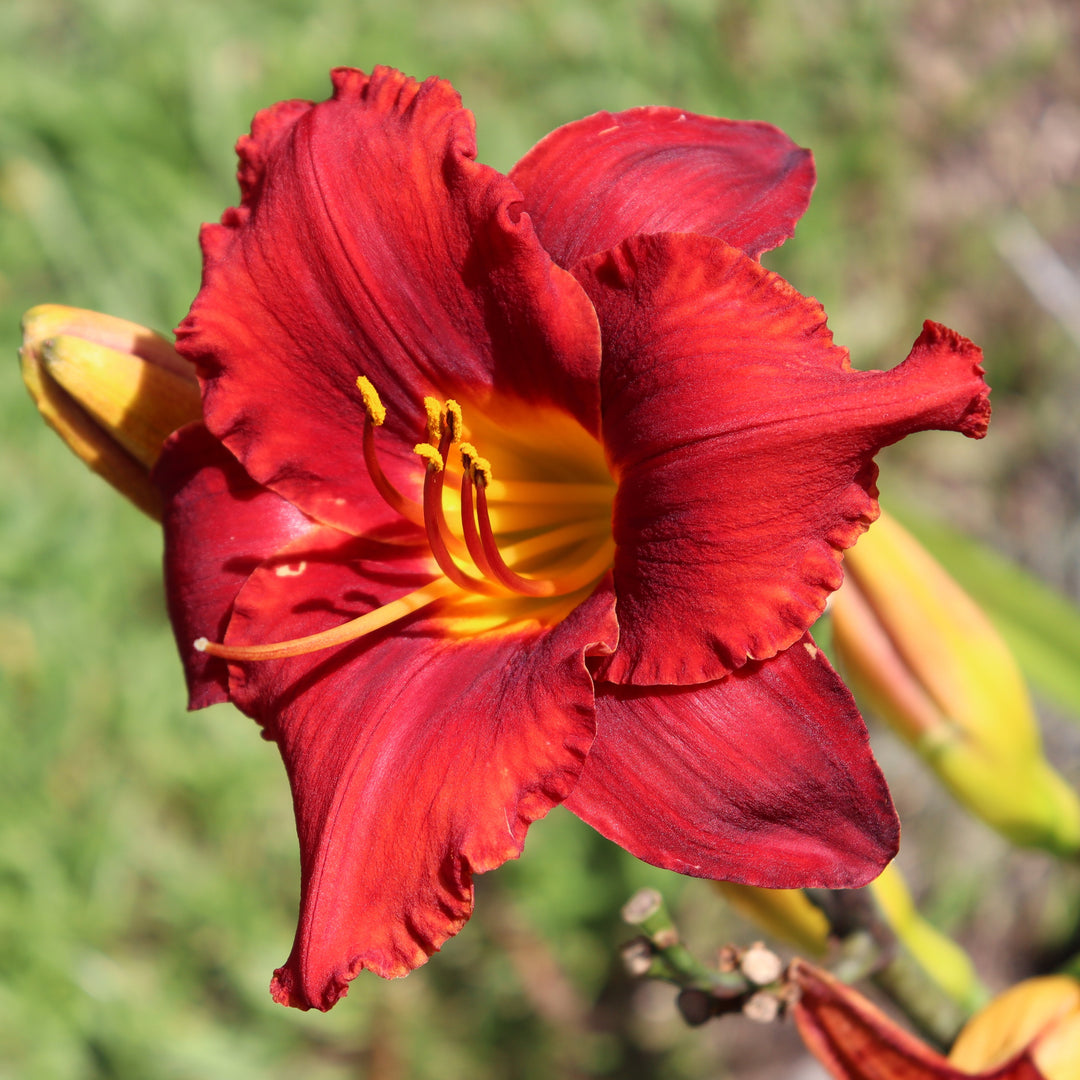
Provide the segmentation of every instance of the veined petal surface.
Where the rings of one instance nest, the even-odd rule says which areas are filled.
[[[638,233],[693,232],[718,237],[756,257],[792,236],[796,223],[808,205],[816,177],[811,155],[770,124],[705,117],[671,108],[645,107],[614,114],[605,111],[556,129],[531,149],[509,174],[525,195],[525,205],[545,246],[559,264],[570,267],[581,258],[612,247]]]
[[[986,431],[989,409],[976,346],[946,328],[928,322],[906,361],[891,371],[853,372],[846,351],[834,345],[820,306],[734,247],[712,238],[684,234],[636,237],[574,268],[600,316],[604,342],[602,384],[603,442],[618,489],[614,507],[615,579],[621,635],[617,653],[598,667],[598,678],[639,684],[694,683],[720,678],[753,659],[767,659],[800,639],[841,581],[840,556],[877,516],[875,452],[915,430],[944,427],[979,438]]]
[[[597,736],[577,785],[565,805],[586,822],[642,860],[682,873],[772,888],[808,887],[853,888],[872,880],[896,853],[900,830],[884,780],[870,752],[866,730],[849,693],[809,637],[770,661],[748,665],[724,680],[691,687],[636,687],[599,684],[596,697]]]
[[[228,700],[228,670],[224,663],[194,649],[193,643],[199,636],[221,641],[225,633],[236,596],[251,573],[275,552],[315,529],[315,523],[279,496],[255,483],[230,453],[199,423],[179,430],[169,439],[152,477],[165,500],[165,576],[168,607],[188,685],[190,707],[194,709]]]
[[[423,396],[457,397],[480,408],[494,394],[563,409],[595,433],[598,426],[599,335],[594,314],[578,283],[549,259],[521,208],[521,194],[505,176],[475,162],[474,123],[452,86],[435,78],[422,83],[380,67],[370,77],[349,68],[333,72],[334,96],[324,103],[286,102],[260,114],[238,146],[243,203],[203,230],[204,287],[178,331],[178,349],[197,365],[203,382],[205,420],[257,482],[270,487],[321,522],[358,534],[392,519],[362,466],[358,450],[365,414],[354,380],[367,375],[390,410],[381,436],[386,472],[412,496],[423,478],[410,451],[424,430]]]
[[[402,975],[423,962],[465,923],[472,909],[472,876],[520,854],[527,827],[570,793],[594,736],[593,686],[584,660],[614,646],[613,596],[609,582],[555,625],[520,617],[520,602],[506,609],[513,621],[500,626],[498,605],[488,598],[443,601],[349,645],[279,661],[232,665],[230,696],[240,708],[259,719],[280,748],[292,784],[301,852],[302,887],[300,921],[292,953],[271,988],[277,1001],[297,1007],[327,1009],[345,992],[348,981],[365,967],[387,977]],[[432,579],[428,556],[375,557],[371,546],[326,528],[273,558],[289,571],[283,578],[270,563],[254,572],[238,598],[226,642],[281,640],[314,633],[390,601]]]

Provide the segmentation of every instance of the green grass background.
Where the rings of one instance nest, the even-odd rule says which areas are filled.
[[[981,447],[932,437],[890,462],[883,482],[1029,562],[1064,589],[1080,581],[1076,343],[1020,283],[994,241],[1019,213],[1063,255],[1079,265],[1077,15],[1067,0],[734,2],[321,0],[9,0],[0,7],[0,350],[10,358],[0,373],[0,1079],[412,1078],[626,1077],[786,1076],[790,1039],[683,1030],[662,990],[630,988],[617,970],[618,906],[640,883],[660,884],[703,951],[740,931],[710,889],[641,866],[559,811],[533,829],[523,860],[479,881],[477,918],[427,968],[393,985],[363,976],[330,1016],[289,1012],[270,1003],[265,984],[290,947],[298,887],[295,839],[282,767],[250,722],[226,706],[189,715],[161,596],[159,531],[80,466],[42,424],[20,385],[15,362],[20,311],[45,300],[97,308],[167,330],[181,319],[198,286],[197,226],[235,201],[233,143],[257,109],[283,97],[326,97],[330,66],[386,64],[451,79],[477,117],[481,159],[505,169],[552,127],[597,110],[654,104],[777,123],[818,155],[819,191],[794,240],[766,261],[826,304],[834,331],[862,365],[898,362],[927,316],[948,322],[986,346],[997,411],[994,438]],[[949,844],[912,863],[942,921],[980,928],[977,860],[942,889],[929,871],[949,862]],[[897,802],[915,820],[927,796],[900,760]],[[998,905],[990,937],[1012,926]]]

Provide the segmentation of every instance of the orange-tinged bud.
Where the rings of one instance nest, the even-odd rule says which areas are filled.
[[[920,544],[892,518],[884,514],[846,557],[847,580],[832,600],[835,655],[859,697],[892,726],[918,751],[958,800],[1013,842],[1069,854],[1080,850],[1080,799],[1044,759],[1037,723],[1023,679],[1005,643],[981,610]]]
[[[59,305],[42,305],[27,312],[23,320],[23,344],[20,354],[24,381],[43,417],[78,457],[152,517],[161,518],[160,496],[148,478],[167,437],[178,428],[201,417],[201,399],[193,366],[183,359],[165,338],[137,324],[98,313]]]
[[[1064,1055],[1056,1059],[1065,1065],[1060,1070],[1053,1059],[1039,1057],[1042,1041],[1055,1037],[1055,1023],[1069,1023],[1069,1012],[1032,1027],[1027,1041],[1011,1043],[1005,1055],[990,1060],[977,1055],[962,1061],[953,1053],[947,1060],[888,1017],[852,987],[844,985],[827,972],[797,959],[789,968],[789,978],[800,994],[792,1012],[805,1045],[837,1080],[1078,1080],[1075,1039]],[[995,1001],[969,1023],[973,1027],[986,1015],[992,1028],[997,1004],[1010,996],[1012,990]]]
[[[997,997],[968,1023],[961,1032],[949,1055],[949,1061],[958,1068],[971,1073],[986,1072],[998,1067],[1027,1049],[1045,1080],[1080,1080],[1080,983],[1074,978],[1062,975],[1029,979],[1011,988]]]

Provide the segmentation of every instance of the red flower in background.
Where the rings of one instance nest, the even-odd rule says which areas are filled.
[[[205,422],[175,434],[156,472],[166,499],[168,597],[195,707],[230,699],[279,745],[293,788],[303,868],[300,922],[292,954],[271,987],[281,1003],[328,1009],[362,967],[390,977],[415,968],[463,925],[472,910],[472,876],[520,854],[528,825],[560,802],[638,857],[681,872],[769,886],[859,886],[896,852],[897,820],[852,700],[806,633],[841,580],[840,555],[877,515],[874,452],[914,430],[942,427],[981,437],[989,415],[977,348],[956,333],[928,322],[907,361],[891,372],[855,372],[828,332],[821,307],[760,266],[756,257],[789,237],[813,187],[812,159],[775,128],[652,109],[597,115],[549,134],[506,177],[474,161],[473,120],[447,82],[339,69],[329,102],[287,101],[261,113],[239,146],[242,204],[203,230],[204,284],[177,342],[201,373]]]

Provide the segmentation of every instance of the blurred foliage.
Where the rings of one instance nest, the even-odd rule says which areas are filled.
[[[1074,182],[1080,158],[1076,11],[1067,0],[805,0],[598,0],[458,0],[443,6],[411,0],[186,0],[159,6],[136,0],[7,0],[0,8],[0,346],[11,362],[0,370],[0,1064],[2,1080],[411,1077],[695,1077],[737,1059],[743,1078],[763,1059],[783,1067],[783,1040],[770,1032],[767,1047],[682,1030],[667,999],[628,985],[616,967],[617,907],[641,883],[659,886],[705,950],[739,930],[712,893],[635,863],[561,811],[534,827],[523,860],[478,881],[478,917],[426,969],[392,985],[362,976],[330,1016],[302,1015],[272,1005],[265,984],[290,944],[299,877],[287,789],[275,752],[229,707],[189,715],[161,598],[158,530],[80,466],[41,423],[22,390],[14,361],[20,311],[45,300],[96,308],[167,330],[182,317],[199,284],[196,226],[235,200],[231,146],[257,109],[285,97],[325,97],[330,66],[386,64],[451,78],[477,117],[481,159],[504,169],[552,127],[593,111],[653,103],[776,123],[818,154],[819,192],[795,239],[766,261],[826,304],[836,336],[866,365],[901,359],[925,316],[949,322],[987,347],[998,418],[986,448],[929,438],[885,467],[913,499],[1020,556],[1060,587],[1080,584],[1076,348],[998,256],[994,235],[1021,213],[1074,265],[1080,264],[1080,224]],[[958,846],[943,842],[915,852],[935,918],[999,942],[1022,917],[1030,945],[1050,948],[1074,928],[1066,911],[1031,905],[1047,892],[1044,868],[1022,902],[979,904],[1002,850],[966,848],[951,874]],[[899,764],[897,796],[911,843],[941,834],[938,804]]]

